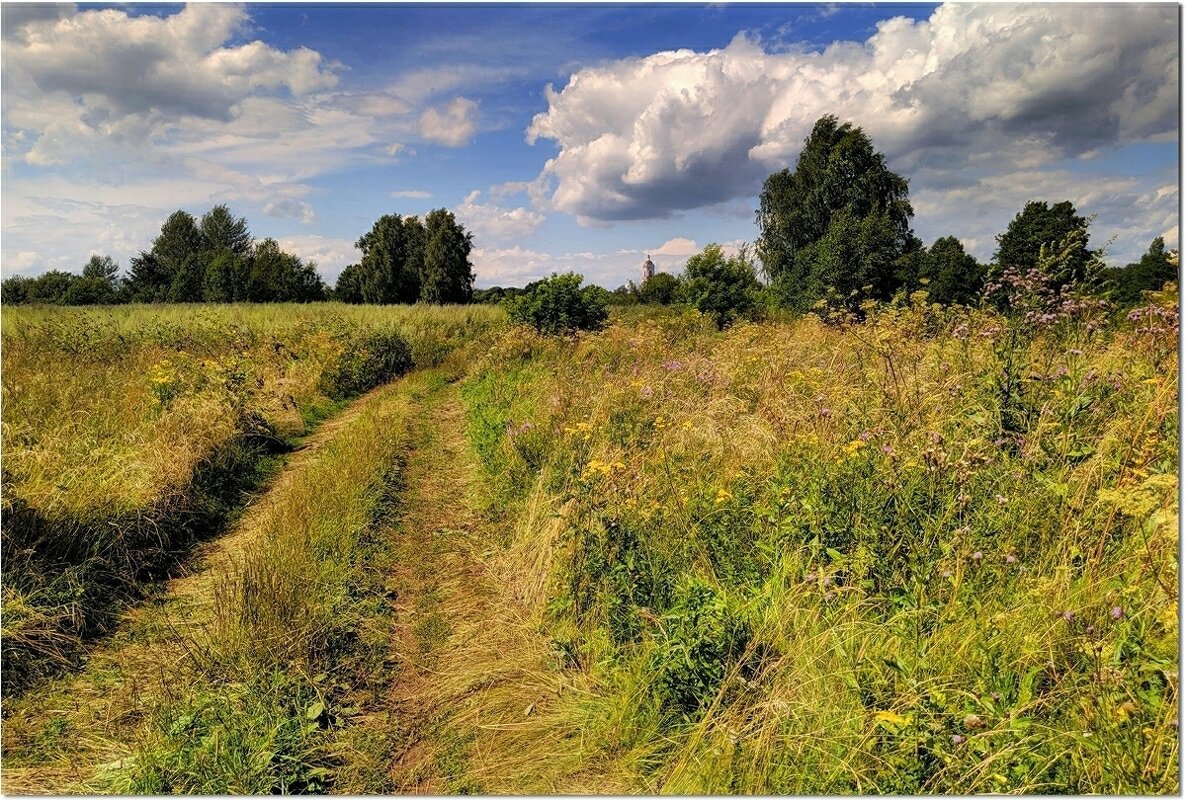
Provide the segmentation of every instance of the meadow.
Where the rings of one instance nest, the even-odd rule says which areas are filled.
[[[243,493],[261,485],[277,457],[357,394],[411,366],[438,364],[453,349],[500,321],[498,311],[481,307],[456,309],[277,306],[123,306],[91,311],[39,308],[6,308],[3,317],[3,499],[4,525],[3,642],[6,692],[75,662],[83,638],[111,627],[113,612],[170,569],[193,542],[218,532],[241,505]],[[409,345],[409,365],[361,365],[355,357],[393,327]]]
[[[848,313],[802,314],[718,327],[696,311],[651,307],[616,308],[603,332],[544,337],[488,308],[294,306],[4,310],[4,778],[27,790],[168,793],[310,791],[781,793],[1173,793],[1178,791],[1178,311],[1175,293],[1162,293],[1126,316],[1086,308],[1049,320],[928,304],[921,295]],[[411,346],[394,382],[352,401],[368,385],[341,361],[376,331],[392,329]],[[162,601],[88,623],[92,610],[128,608],[149,578],[191,559],[183,545],[208,535],[207,522],[230,536]],[[241,517],[243,483],[266,495]],[[291,453],[295,439],[314,431],[308,450]]]

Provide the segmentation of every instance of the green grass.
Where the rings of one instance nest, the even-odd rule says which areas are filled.
[[[328,790],[342,762],[331,756],[350,741],[341,728],[371,684],[381,684],[388,610],[385,578],[392,543],[382,532],[395,506],[402,480],[402,453],[409,447],[408,427],[430,382],[416,374],[375,397],[273,496],[267,508],[234,534],[243,543],[235,557],[216,565],[212,577],[214,602],[209,623],[187,648],[201,674],[160,698],[160,704],[139,732],[133,753],[118,766],[95,778],[98,789],[121,793],[192,793],[245,794]]]
[[[711,332],[692,316],[620,321],[602,334],[548,342],[516,328],[494,345],[465,385],[471,436],[506,504],[519,512],[534,502],[561,520],[562,544],[551,561],[545,623],[568,667],[603,688],[583,703],[585,762],[615,765],[652,791],[707,794],[742,792],[791,794],[977,792],[1172,793],[1179,788],[1177,722],[1177,363],[1174,332],[1141,332],[1122,319],[1095,331],[1073,323],[1039,334],[1012,335],[1013,323],[991,312],[946,310],[916,304],[882,310],[863,322],[828,326],[811,317]]]
[[[378,380],[354,363],[348,386],[334,386],[344,355],[356,354],[378,329],[394,329],[409,343],[413,360],[422,367],[443,364],[503,322],[499,310],[485,307],[357,307],[338,304],[287,305],[123,306],[81,311],[57,308],[6,309],[3,318],[3,544],[4,692],[20,691],[77,662],[83,640],[110,629],[117,611],[178,564],[193,543],[221,533],[245,499],[268,476],[267,461],[341,409],[348,398]]]
[[[173,600],[126,645],[156,655],[167,641],[184,651],[125,724],[134,745],[107,760],[88,788],[136,793],[391,792],[393,764],[406,782],[455,792],[603,789],[696,794],[1053,793],[1166,794],[1178,791],[1178,370],[1176,332],[1146,330],[1121,318],[1096,329],[1074,320],[1036,333],[989,310],[940,309],[915,301],[828,323],[813,316],[743,325],[721,332],[696,314],[618,315],[606,331],[565,339],[491,327],[429,374],[417,372],[352,408],[324,445],[292,468],[224,543],[234,559],[213,560],[192,611]],[[6,768],[80,759],[96,747],[95,717],[65,711],[65,688],[6,718]],[[414,676],[391,663],[393,595],[414,612],[404,651],[426,671]],[[376,719],[393,681],[411,681],[413,719]],[[127,680],[100,660],[89,677],[95,697],[128,692]],[[405,488],[405,454],[413,440],[434,451],[416,453],[414,489]],[[394,763],[423,737],[426,759]]]

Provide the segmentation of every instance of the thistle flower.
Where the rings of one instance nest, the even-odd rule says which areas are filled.
[[[1121,606],[1114,606],[1111,610],[1110,615],[1113,620],[1120,620],[1124,616],[1124,612]]]

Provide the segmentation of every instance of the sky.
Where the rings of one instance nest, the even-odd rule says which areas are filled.
[[[1093,217],[1091,246],[1105,245],[1108,263],[1134,262],[1158,234],[1176,248],[1179,235],[1179,7],[1174,4],[473,4],[102,4],[60,5],[3,3],[0,51],[0,273],[34,275],[52,268],[79,272],[91,253],[109,254],[125,267],[178,207],[198,216],[220,202],[247,219],[256,238],[274,237],[288,250],[315,262],[328,283],[360,255],[353,245],[382,213],[417,214],[447,206],[474,235],[476,286],[517,285],[571,269],[610,289],[637,277],[644,257],[673,273],[710,241],[735,246],[758,237],[754,216],[764,177],[790,166],[818,117],[830,113],[862,127],[893,169],[909,180],[916,234],[926,243],[954,234],[982,261],[992,258],[996,237],[1028,200],[1070,201]]]

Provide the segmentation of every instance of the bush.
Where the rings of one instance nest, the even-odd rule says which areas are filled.
[[[665,708],[691,717],[712,703],[729,671],[741,661],[749,646],[752,635],[749,626],[732,611],[717,590],[696,579],[691,579],[678,589],[676,607],[664,618],[667,625],[657,656],[660,672],[658,685],[659,695]]]
[[[690,258],[687,264],[685,279],[680,290],[684,300],[699,310],[702,314],[712,317],[719,329],[724,329],[741,317],[748,315],[754,309],[759,288],[753,264],[746,249],[733,258],[726,259],[720,246],[714,243],[709,245],[700,253]]]
[[[407,373],[414,367],[409,342],[395,330],[390,328],[374,329],[363,335],[360,341],[348,347],[338,358],[327,365],[320,376],[319,387],[324,393],[335,400],[342,400],[357,395]]]
[[[573,272],[560,275],[553,274],[550,278],[537,283],[521,296],[514,299],[507,304],[508,315],[512,322],[530,325],[543,334],[566,334],[581,330],[599,330],[604,327],[608,314],[607,309],[608,293],[599,287],[593,286],[580,287],[583,277]]]

